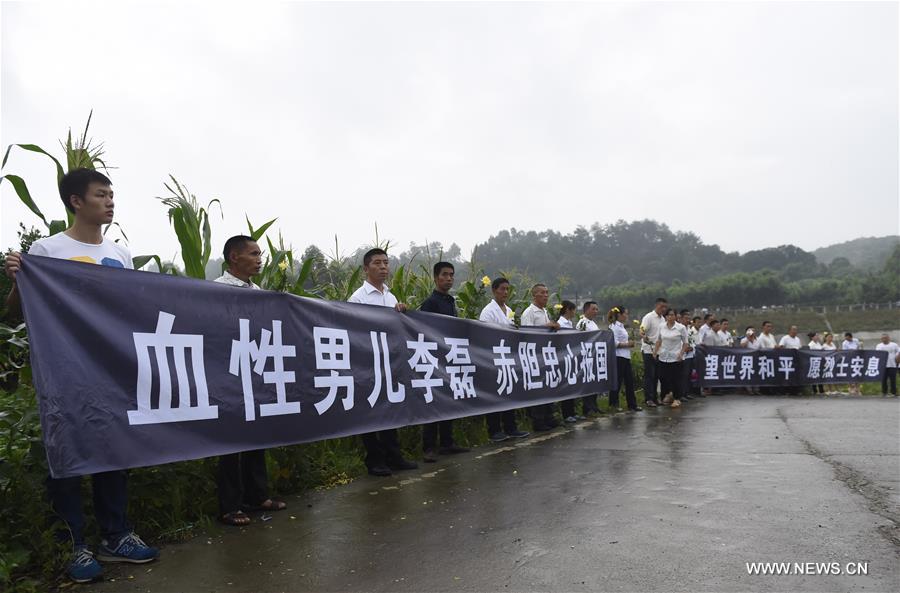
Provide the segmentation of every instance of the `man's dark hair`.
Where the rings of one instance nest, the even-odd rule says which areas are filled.
[[[676,313],[675,309],[671,307],[666,307],[663,312],[662,315],[663,317],[667,317],[669,313]]]
[[[383,255],[387,256],[387,252],[380,248],[374,248],[369,250],[364,254],[363,261],[363,266],[368,266],[373,258],[378,255]]]
[[[599,308],[598,302],[590,300],[584,303],[582,307],[583,311],[584,312],[585,312],[593,305],[598,305]]]
[[[719,320],[714,318],[715,319],[710,320],[709,325],[712,326],[712,325],[720,323],[720,321]]]
[[[496,291],[502,284],[510,284],[509,280],[504,277],[497,277],[492,281],[491,285],[492,291]]]
[[[771,325],[771,322],[769,321],[763,321],[761,325],[764,326],[768,324],[769,325]]]
[[[452,263],[441,261],[434,264],[433,269],[433,274],[436,278],[440,274],[443,269],[448,268],[455,272],[455,269]]]
[[[844,335],[845,338],[851,338],[853,337],[852,333],[848,332],[847,331]]]
[[[223,254],[226,264],[230,263],[230,257],[231,253],[244,247],[246,243],[255,241],[251,237],[244,235],[236,235],[238,236],[233,236],[226,241],[223,250]]]
[[[657,299],[656,297],[655,303],[658,304],[663,303],[668,304],[668,302],[666,298],[662,297],[658,297]]]
[[[680,315],[684,316],[690,313],[690,310],[688,309],[683,309],[680,311]]]
[[[808,334],[807,332],[807,336],[810,340],[813,338],[817,335],[817,332],[809,332]]]
[[[726,322],[729,320],[726,318],[722,318],[722,319],[718,321],[722,322]]]
[[[702,320],[703,319],[699,316],[694,316],[692,319],[692,321]]]
[[[708,313],[703,316],[703,320],[705,323],[709,322],[710,319],[713,318],[713,314],[709,313]]]
[[[575,310],[577,305],[573,302],[568,300],[563,300],[561,304],[562,306],[560,312],[561,315],[566,312],[570,310]]]
[[[60,196],[67,210],[73,213],[76,212],[70,202],[71,195],[75,195],[84,198],[90,183],[96,183],[110,187],[112,183],[108,177],[96,170],[84,168],[79,168],[68,172],[62,178],[59,183],[59,190]]]

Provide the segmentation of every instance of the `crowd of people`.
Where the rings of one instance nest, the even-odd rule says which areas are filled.
[[[759,333],[749,326],[737,345],[727,319],[697,316],[689,309],[676,310],[663,298],[657,299],[654,308],[638,322],[632,322],[629,310],[621,305],[610,307],[604,318],[596,301],[588,300],[579,306],[567,299],[548,311],[549,289],[540,282],[531,287],[532,302],[521,315],[518,327],[543,327],[558,331],[595,331],[608,328],[613,332],[617,381],[608,394],[610,409],[616,412],[642,412],[636,394],[632,352],[638,345],[643,359],[644,406],[651,408],[662,406],[680,407],[682,402],[713,394],[697,387],[691,362],[698,345],[752,348],[802,348],[795,325],[777,342],[770,323],[764,322]],[[47,492],[52,507],[65,526],[59,535],[72,544],[74,553],[66,573],[75,582],[89,582],[102,574],[100,561],[142,563],[156,560],[160,552],[135,534],[127,518],[127,473],[121,470],[92,475],[94,509],[102,537],[96,557],[86,543],[80,478],[47,479]],[[29,253],[122,268],[133,268],[128,249],[104,238],[102,228],[113,221],[114,196],[109,179],[97,171],[77,168],[64,176],[59,184],[61,200],[74,217],[74,224],[66,231],[34,242]],[[288,504],[269,495],[265,451],[250,451],[220,456],[217,477],[220,521],[233,527],[250,524],[249,511],[281,511]],[[228,239],[222,252],[228,269],[214,281],[243,289],[260,290],[253,280],[263,265],[263,252],[253,238],[241,235]],[[398,301],[385,283],[389,275],[388,253],[379,248],[368,250],[362,261],[365,280],[348,301],[406,311],[408,305]],[[403,455],[396,428],[362,435],[367,472],[375,476],[390,476],[393,472],[418,468],[417,463]],[[573,423],[599,413],[598,394],[527,408],[533,431],[547,431],[565,423]],[[439,262],[433,266],[434,290],[420,306],[421,311],[457,317],[456,301],[452,293],[455,270],[451,262]],[[422,427],[422,460],[435,463],[441,455],[461,454],[469,450],[453,441],[453,421],[445,420]],[[516,329],[515,315],[508,304],[510,281],[500,276],[491,282],[491,300],[480,313],[479,321],[508,329]],[[494,442],[528,437],[530,433],[520,428],[515,410],[487,414],[485,421],[488,437]],[[23,263],[18,252],[7,255],[5,271],[14,284],[6,302],[12,311],[20,307],[15,278]],[[878,348],[889,351],[889,373],[885,378],[895,396],[898,347],[886,334]],[[809,334],[808,348],[836,349],[832,335]],[[846,333],[841,349],[858,349],[862,345]],[[620,391],[626,407],[620,407]]]

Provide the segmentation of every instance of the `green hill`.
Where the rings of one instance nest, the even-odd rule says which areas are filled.
[[[900,242],[900,235],[881,237],[862,237],[845,242],[831,245],[812,251],[818,262],[825,265],[830,265],[835,258],[845,258],[853,266],[865,270],[881,270],[895,246]]]

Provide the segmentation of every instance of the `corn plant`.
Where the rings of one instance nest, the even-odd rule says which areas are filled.
[[[64,143],[61,139],[60,144],[65,156],[66,170],[57,158],[36,144],[12,144],[8,146],[0,167],[5,169],[10,153],[14,147],[27,151],[44,155],[53,161],[56,171],[56,184],[57,187],[65,172],[80,168],[96,169],[98,166],[107,171],[107,166],[103,159],[104,148],[102,143],[93,144],[93,140],[88,137],[88,133],[92,115],[91,111],[84,129],[80,137],[73,138],[70,128]],[[21,202],[40,219],[48,229],[48,234],[52,235],[65,230],[71,225],[74,219],[72,213],[65,209],[65,219],[48,220],[33,199],[25,181],[19,175],[5,174],[0,179],[0,184],[4,179],[10,182]]]
[[[195,278],[205,279],[205,269],[211,255],[211,229],[209,217],[209,210],[213,204],[218,204],[221,216],[221,202],[217,199],[211,200],[205,208],[200,206],[195,196],[189,192],[187,188],[170,175],[171,185],[165,182],[164,187],[171,193],[170,197],[157,197],[168,209],[168,217],[175,230],[181,249],[181,254],[185,267],[185,275]],[[162,272],[162,267],[159,258],[155,258]]]

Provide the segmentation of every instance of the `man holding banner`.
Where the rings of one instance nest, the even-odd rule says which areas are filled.
[[[86,169],[75,169],[64,175],[59,184],[60,196],[67,210],[75,216],[72,226],[65,231],[35,242],[30,249],[31,255],[71,260],[118,268],[133,268],[131,256],[127,248],[106,239],[102,227],[112,222],[114,213],[114,196],[110,180],[98,171]],[[95,514],[102,538],[97,558],[110,562],[147,563],[159,557],[158,549],[148,546],[133,531],[127,519],[127,473],[120,470],[91,474]],[[47,477],[47,490],[52,508],[66,526],[56,534],[62,541],[71,540],[73,547],[73,557],[66,571],[68,578],[79,583],[92,581],[102,575],[102,567],[86,544],[81,484],[81,476],[62,478]],[[7,301],[11,309],[19,309],[19,297],[15,281],[22,262],[19,253],[12,253],[6,257],[6,273],[14,284]]]
[[[389,261],[386,251],[375,247],[364,254],[363,268],[366,278],[362,286],[351,295],[347,302],[387,307],[391,307],[400,312],[405,312],[407,308],[404,303],[399,303],[385,282],[389,275]],[[409,470],[418,468],[416,463],[403,458],[396,428],[361,435],[367,452],[365,461],[369,474],[377,476],[390,476],[393,470]]]

